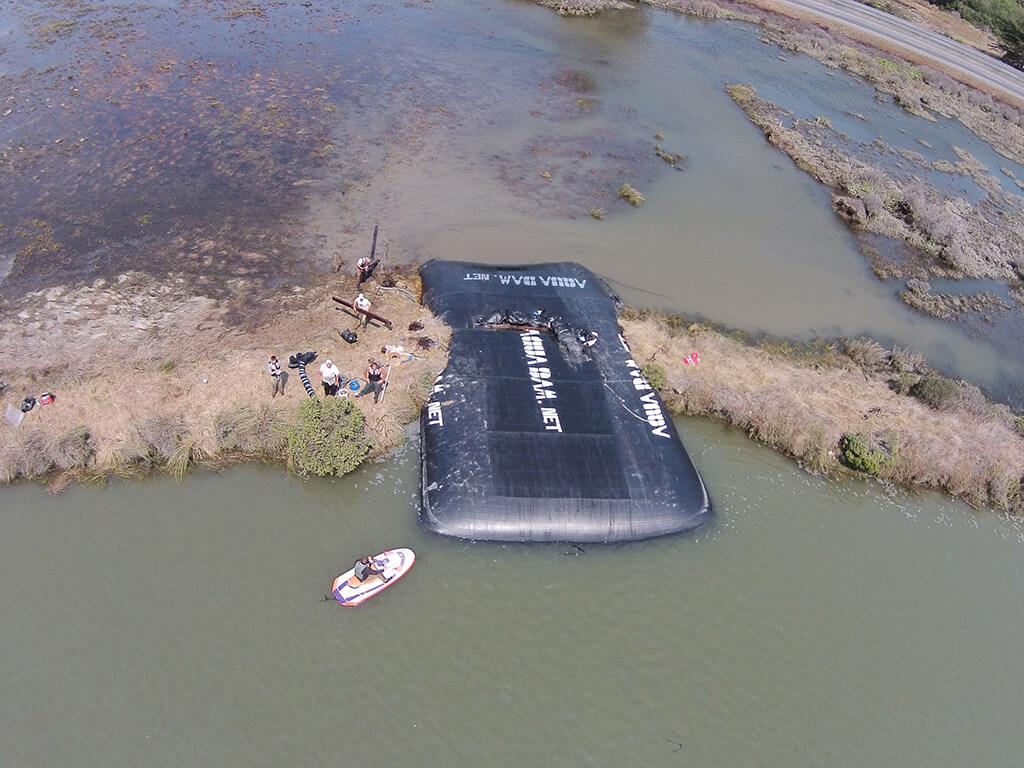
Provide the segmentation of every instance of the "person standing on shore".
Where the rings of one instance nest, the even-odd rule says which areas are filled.
[[[369,321],[369,317],[366,313],[370,310],[371,304],[370,300],[361,293],[360,292],[354,302],[353,302],[360,316],[360,328],[365,329],[367,326]]]
[[[325,396],[333,396],[337,394],[340,385],[341,377],[340,371],[329,358],[320,368],[320,374]]]
[[[377,264],[378,263],[367,257],[362,257],[357,262],[358,281],[356,286],[360,286],[370,278]]]
[[[276,356],[272,355],[267,365],[268,373],[270,377],[272,388],[272,398],[279,394],[284,395],[285,379],[284,379],[281,365]]]

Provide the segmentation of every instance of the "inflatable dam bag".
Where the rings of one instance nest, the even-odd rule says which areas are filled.
[[[427,529],[463,539],[518,541],[619,542],[688,531],[707,521],[713,513],[705,486],[659,397],[644,378],[619,331],[616,298],[599,278],[580,264],[565,262],[520,266],[502,266],[434,260],[421,265],[423,303],[452,327],[448,365],[436,380],[421,418],[421,517]]]

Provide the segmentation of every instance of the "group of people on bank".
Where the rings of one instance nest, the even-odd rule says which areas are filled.
[[[348,396],[345,388],[353,379],[344,375],[331,359],[327,359],[320,367],[320,377],[325,396]],[[355,397],[373,394],[375,404],[379,402],[387,382],[387,370],[371,357],[368,361],[368,366],[364,373],[366,385],[358,387]],[[280,361],[273,354],[267,364],[267,371],[271,382],[272,398],[278,394],[284,394],[285,377]]]
[[[334,363],[329,359],[320,366],[320,374],[325,396],[336,396],[340,394],[346,394],[343,390],[352,379],[343,375]],[[361,397],[372,393],[374,397],[374,403],[378,403],[386,380],[386,372],[375,359],[370,358],[365,373],[366,386],[359,388],[356,397]]]
[[[353,379],[344,375],[331,359],[327,359],[320,367],[320,377],[325,396],[347,396],[349,391],[345,389]],[[387,371],[375,359],[370,358],[364,374],[366,385],[359,387],[355,397],[362,397],[372,393],[375,405],[379,402],[387,383]],[[286,375],[276,355],[271,355],[266,367],[271,382],[271,398],[279,394],[284,395],[286,379]],[[359,317],[361,329],[367,327],[371,302],[360,292],[353,303]],[[378,262],[363,257],[357,263],[358,287],[369,279]],[[386,345],[380,350],[389,357],[396,356],[394,350],[402,351],[401,347]]]

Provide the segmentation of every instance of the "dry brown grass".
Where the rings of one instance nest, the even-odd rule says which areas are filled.
[[[322,276],[303,288],[282,289],[277,295],[218,303],[136,275],[119,284],[53,289],[23,298],[0,317],[0,375],[9,385],[0,398],[0,411],[27,395],[52,390],[58,399],[26,414],[21,428],[0,424],[0,481],[51,476],[58,469],[87,467],[89,476],[134,475],[158,468],[179,475],[198,462],[283,457],[283,430],[306,395],[295,370],[290,370],[285,394],[272,399],[265,367],[271,353],[286,365],[290,354],[315,350],[319,356],[308,370],[319,394],[318,365],[329,356],[348,377],[363,376],[369,357],[380,358],[383,344],[400,345],[417,356],[413,361],[393,364],[386,401],[377,407],[367,399],[354,401],[366,411],[369,437],[378,456],[400,442],[404,426],[414,415],[411,404],[424,399],[424,381],[431,381],[446,363],[449,330],[423,307],[398,292],[363,288],[377,313],[392,320],[393,331],[375,323],[359,333],[359,341],[351,345],[341,339],[339,330],[356,328],[356,319],[330,298],[334,295],[351,298],[356,294],[354,277]],[[396,272],[396,284],[418,297],[418,277]],[[73,423],[89,434],[88,449],[83,445],[82,433],[68,431]],[[426,350],[417,344],[423,336],[439,342]],[[423,327],[413,332],[407,328],[414,321]]]
[[[246,457],[267,456],[280,456],[287,443],[287,428],[294,421],[292,409],[270,403],[253,404],[244,402],[235,402],[215,415],[214,430],[218,451],[222,453],[236,452]]]
[[[283,397],[271,399],[264,363],[272,352],[285,362],[291,354],[313,350],[321,354],[310,370],[315,381],[318,362],[329,356],[347,375],[359,375],[384,343],[402,345],[418,359],[392,365],[386,397],[380,405],[355,400],[365,413],[372,457],[382,456],[404,440],[406,427],[421,411],[434,378],[446,363],[449,330],[425,309],[398,292],[370,292],[375,311],[392,319],[395,330],[371,325],[353,346],[341,341],[339,330],[356,326],[355,318],[339,310],[330,295],[352,295],[352,278],[331,278],[263,300],[271,306],[253,307],[243,328],[223,320],[224,307],[180,297],[163,302],[145,302],[146,291],[158,293],[161,288],[137,277],[123,295],[107,286],[28,297],[0,322],[0,341],[7,352],[0,373],[9,384],[0,405],[19,403],[26,394],[55,390],[57,402],[31,410],[21,427],[0,426],[0,483],[20,477],[48,479],[54,491],[72,481],[164,471],[180,476],[198,463],[283,458],[285,430],[307,396],[293,369]],[[939,488],[968,502],[1023,513],[1024,439],[1011,412],[984,399],[978,389],[960,383],[952,407],[939,411],[904,393],[930,371],[919,354],[897,348],[889,352],[868,339],[801,349],[776,341],[754,346],[748,340],[660,313],[626,309],[621,322],[638,364],[664,373],[663,395],[672,412],[714,417],[745,430],[752,437],[790,454],[811,471],[841,473],[836,447],[844,434],[893,432],[900,450],[881,477],[908,487]],[[405,288],[418,296],[418,283],[405,277]],[[692,352],[699,352],[699,365],[683,363]],[[439,345],[421,348],[420,338],[436,339]]]
[[[839,439],[846,433],[880,433],[891,429],[898,447],[896,459],[879,474],[882,479],[910,488],[936,488],[974,505],[985,505],[1016,514],[1024,514],[1024,439],[1005,407],[979,404],[977,389],[961,385],[961,396],[957,406],[939,412],[915,398],[895,391],[893,381],[901,373],[883,360],[895,357],[900,366],[920,368],[920,356],[903,350],[891,355],[867,339],[848,346],[864,365],[845,355],[785,355],[748,345],[701,324],[683,325],[679,320],[650,313],[625,312],[621,322],[635,359],[641,366],[656,362],[668,372],[663,397],[672,412],[713,417],[746,431],[752,437],[794,457],[809,470],[838,474],[845,473],[838,456]],[[700,364],[684,365],[683,359],[697,351]]]

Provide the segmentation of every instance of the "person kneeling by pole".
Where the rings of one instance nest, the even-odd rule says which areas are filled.
[[[367,387],[356,395],[357,399],[372,392],[374,395],[374,404],[378,403],[383,390],[384,371],[374,359],[368,359],[369,366],[366,372]]]

